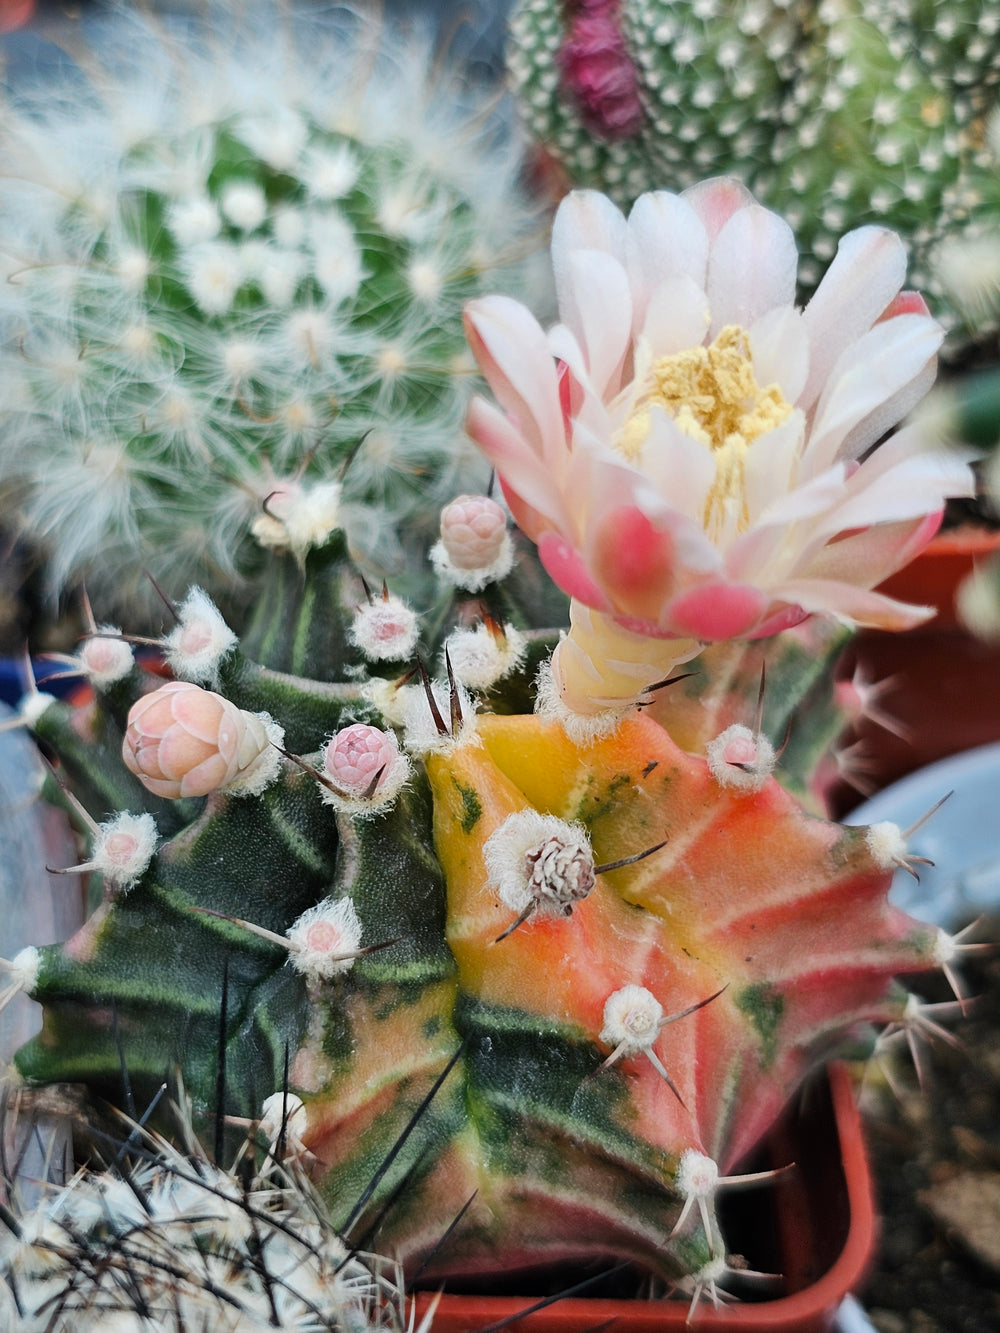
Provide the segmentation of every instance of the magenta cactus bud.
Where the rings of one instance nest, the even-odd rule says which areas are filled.
[[[131,708],[122,748],[123,761],[150,792],[171,799],[204,795],[223,788],[237,794],[255,794],[276,777],[281,757],[272,744],[281,732],[267,716],[245,713],[223,697],[191,683],[173,681],[143,697]]]

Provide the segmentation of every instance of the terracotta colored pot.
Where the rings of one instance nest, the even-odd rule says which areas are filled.
[[[892,681],[878,703],[899,725],[899,736],[865,719],[857,728],[862,792],[841,790],[835,806],[839,813],[854,807],[861,798],[938,759],[1000,739],[1000,646],[975,638],[958,623],[955,606],[956,589],[977,564],[1000,552],[1000,532],[969,528],[939,537],[909,566],[886,582],[880,590],[901,600],[938,607],[938,616],[922,628],[902,634],[867,631],[859,634],[842,666],[848,678],[857,665],[866,681]]]
[[[714,1307],[707,1298],[699,1303],[694,1323],[697,1333],[742,1329],[786,1333],[819,1333],[830,1328],[842,1298],[861,1281],[874,1247],[876,1228],[870,1176],[850,1073],[844,1065],[830,1067],[828,1083],[812,1088],[800,1113],[787,1116],[773,1131],[752,1170],[795,1162],[796,1168],[765,1189],[730,1197],[735,1207],[723,1224],[731,1243],[743,1248],[750,1267],[782,1274],[782,1296]],[[688,1299],[650,1300],[573,1296],[535,1310],[539,1301],[506,1293],[490,1295],[443,1295],[433,1323],[434,1333],[483,1333],[502,1324],[518,1333],[577,1333],[608,1328],[617,1333],[651,1333],[687,1327]],[[418,1316],[429,1307],[431,1293],[418,1296]]]

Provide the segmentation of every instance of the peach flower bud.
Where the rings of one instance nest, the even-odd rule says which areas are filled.
[[[237,794],[256,794],[277,775],[281,756],[271,743],[280,744],[280,731],[266,714],[254,715],[239,709],[225,698],[191,683],[173,681],[143,697],[131,708],[121,754],[125,763],[149,791],[169,799],[203,795],[222,788]]]
[[[502,508],[487,496],[462,495],[442,509],[440,524],[441,541],[431,551],[432,564],[440,576],[455,586],[474,592],[505,576],[512,566],[513,550],[506,528],[506,516]]]
[[[323,797],[329,804],[348,813],[360,814],[380,811],[391,803],[409,776],[410,766],[408,759],[400,751],[395,735],[366,724],[356,723],[343,728],[332,737],[324,751],[323,760],[325,774],[338,791],[324,790]]]

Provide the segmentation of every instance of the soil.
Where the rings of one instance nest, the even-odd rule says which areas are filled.
[[[876,1263],[859,1298],[879,1333],[1000,1333],[1000,953],[971,955],[962,970],[974,999],[965,1018],[948,1026],[961,1045],[953,1046],[939,1039],[922,1044],[923,1089],[919,1085],[903,1041],[893,1054],[889,1068],[895,1092],[874,1073],[864,1095],[868,1135],[883,1225]],[[920,991],[928,1002],[953,999],[945,983],[933,988],[921,980]],[[1000,941],[1000,918],[979,926],[978,938]]]

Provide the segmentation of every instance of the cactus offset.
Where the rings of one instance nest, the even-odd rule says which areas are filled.
[[[438,601],[419,617],[388,589],[372,593],[352,570],[341,534],[303,554],[297,582],[286,562],[239,644],[201,593],[190,594],[165,645],[179,677],[149,698],[134,671],[114,684],[97,672],[89,709],[34,698],[25,715],[102,832],[120,809],[152,816],[161,837],[145,867],[106,871],[103,903],[73,940],[11,959],[11,985],[42,1000],[46,1025],[17,1058],[24,1079],[78,1081],[114,1101],[123,1075],[149,1095],[179,1063],[205,1136],[225,1139],[227,1118],[253,1119],[286,1081],[303,1105],[297,1132],[339,1230],[430,1274],[469,1275],[531,1263],[619,1255],[698,1289],[726,1268],[714,1197],[813,1068],[873,1025],[903,1022],[907,1001],[893,974],[953,965],[962,946],[888,905],[890,873],[910,856],[899,828],[846,829],[820,816],[813,779],[836,713],[820,699],[841,634],[802,624],[807,610],[832,609],[844,620],[902,625],[925,615],[869,590],[879,568],[895,567],[931,536],[944,496],[969,488],[968,469],[901,431],[856,468],[848,448],[925,386],[938,333],[922,309],[894,300],[903,277],[894,241],[861,233],[844,242],[851,290],[874,268],[877,293],[837,322],[838,284],[813,332],[820,349],[830,325],[847,350],[804,391],[806,361],[787,338],[812,325],[789,308],[794,266],[787,229],[729,181],[681,197],[653,196],[645,207],[678,226],[710,275],[724,265],[727,227],[751,229],[755,260],[709,288],[721,336],[708,348],[632,350],[629,310],[648,309],[648,336],[671,336],[672,305],[642,287],[662,277],[657,262],[623,269],[625,221],[604,198],[573,197],[556,219],[554,251],[565,307],[558,367],[529,313],[501,296],[468,307],[471,344],[508,415],[481,400],[469,411],[472,434],[497,464],[511,508],[572,600],[572,633],[555,644],[566,609],[523,544],[511,551],[488,498],[463,496],[442,518]],[[747,361],[764,325],[793,361],[798,389],[760,388]],[[668,376],[718,355],[717,384],[666,418]],[[862,357],[871,326],[900,383],[860,370],[843,387],[838,367]],[[699,682],[656,680],[657,668],[711,640]],[[691,266],[678,319],[708,336]],[[646,435],[687,468],[674,493]],[[764,691],[752,633],[774,636],[765,654],[777,702]],[[636,379],[651,362],[659,393]],[[260,775],[266,736],[274,768]],[[611,698],[600,668],[618,675]]]

